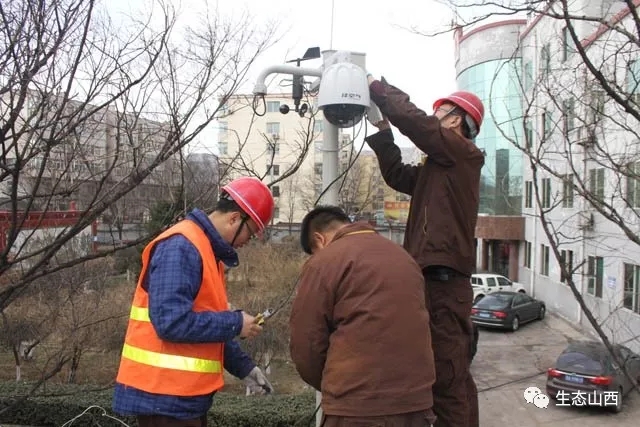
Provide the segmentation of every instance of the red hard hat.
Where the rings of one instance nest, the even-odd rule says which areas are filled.
[[[483,121],[484,113],[484,107],[482,102],[475,94],[465,91],[456,91],[447,97],[439,99],[433,105],[434,110],[436,109],[445,103],[450,103],[455,105],[464,110],[475,122],[479,131]]]
[[[226,194],[239,205],[242,210],[255,222],[261,233],[265,228],[271,219],[274,211],[274,200],[271,192],[267,186],[257,178],[253,177],[241,177],[233,181],[222,187],[222,192]]]

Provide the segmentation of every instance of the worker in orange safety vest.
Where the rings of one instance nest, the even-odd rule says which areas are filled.
[[[239,263],[236,248],[241,247],[256,235],[261,235],[274,213],[274,201],[271,192],[258,178],[243,177],[223,186],[216,208],[209,216],[196,208],[184,219],[163,232],[146,246],[142,254],[142,268],[134,295],[113,398],[113,411],[124,416],[137,416],[138,426],[207,426],[207,413],[213,402],[213,395],[224,386],[223,369],[244,380],[252,391],[261,393],[272,392],[273,388],[263,373],[233,339],[237,337],[256,337],[262,330],[255,317],[239,310],[231,311],[227,300],[224,267],[236,267]]]

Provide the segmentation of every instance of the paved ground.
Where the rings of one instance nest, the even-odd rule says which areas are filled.
[[[471,367],[479,390],[480,414],[480,427],[516,426],[521,427],[594,427],[598,426],[635,427],[640,426],[640,394],[633,392],[625,398],[623,411],[616,415],[600,408],[557,407],[553,400],[545,410],[525,402],[523,393],[527,387],[534,386],[545,392],[546,368],[553,365],[556,357],[571,339],[579,339],[585,337],[565,321],[553,315],[548,315],[545,320],[532,323],[524,326],[515,333],[481,329],[478,352]]]

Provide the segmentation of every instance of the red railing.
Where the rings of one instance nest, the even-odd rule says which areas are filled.
[[[71,202],[69,211],[35,211],[29,212],[25,215],[20,213],[16,214],[16,225],[21,230],[30,230],[44,228],[55,228],[75,225],[80,219],[83,212],[76,210],[75,202]],[[11,229],[14,216],[12,211],[0,211],[0,250],[5,250],[7,243],[7,232]],[[96,234],[97,223],[92,224],[92,235]]]

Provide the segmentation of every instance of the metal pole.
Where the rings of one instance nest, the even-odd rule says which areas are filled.
[[[330,124],[326,119],[323,122],[323,170],[322,177],[323,185],[321,203],[338,206],[339,202],[339,154],[340,150],[339,141],[339,129],[335,126]],[[289,66],[287,65],[276,65],[267,68],[261,72],[254,87],[253,93],[256,95],[266,95],[267,91],[266,81],[266,77],[275,73],[290,74],[296,76],[311,76],[322,77],[322,69],[313,69]],[[361,53],[350,52],[351,61],[366,70],[365,59],[365,55]],[[336,60],[331,58],[335,51],[329,50],[323,52],[323,59],[324,67],[328,66]],[[316,413],[316,427],[321,426],[322,412],[320,408]],[[316,392],[316,406],[319,407],[322,396],[320,392]]]
[[[338,192],[339,186],[338,178],[339,174],[339,151],[338,128],[324,120],[323,137],[323,167],[322,172],[323,190],[322,203],[337,206],[339,202]]]

